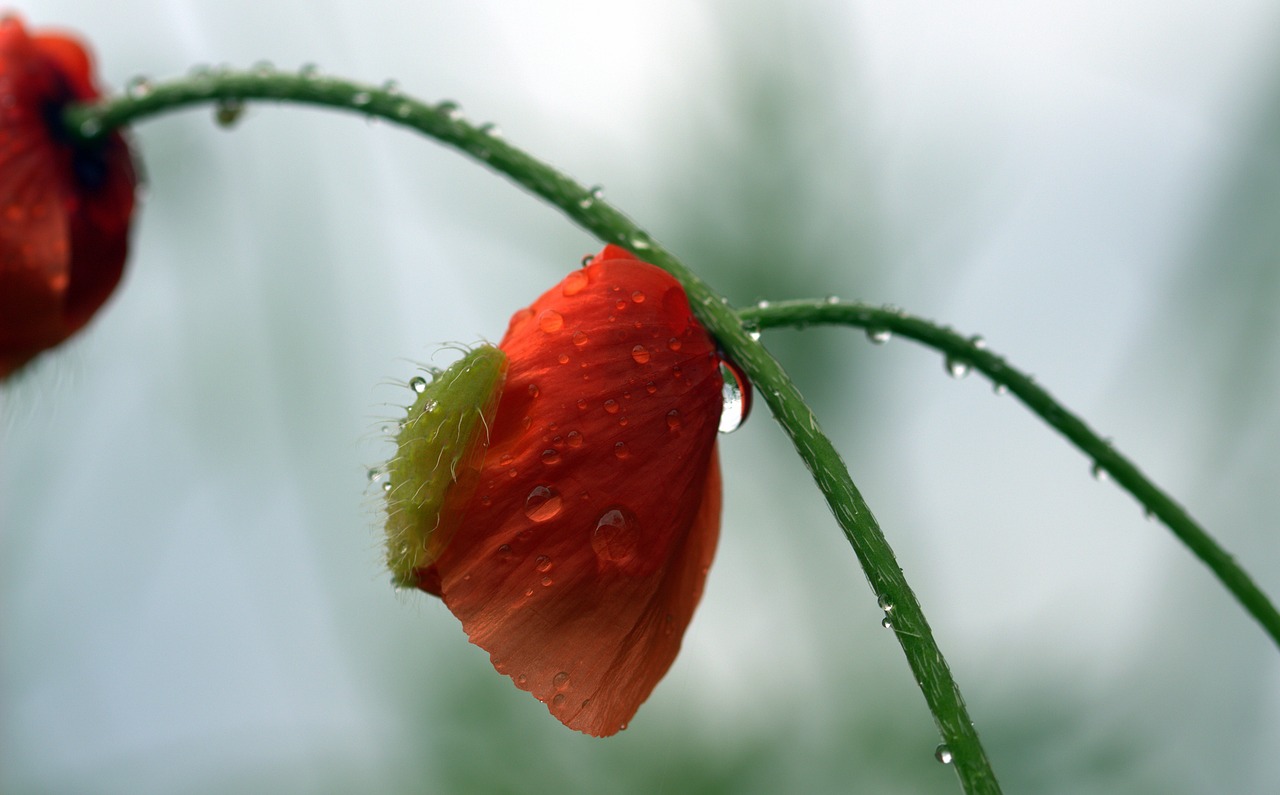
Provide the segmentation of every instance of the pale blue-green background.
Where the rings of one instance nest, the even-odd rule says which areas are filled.
[[[379,564],[377,506],[364,475],[385,454],[376,427],[409,399],[401,383],[444,342],[499,338],[509,316],[598,245],[551,210],[456,155],[387,125],[320,111],[254,105],[234,131],[217,129],[204,109],[142,124],[134,135],[149,175],[126,283],[88,332],[0,393],[0,793],[907,793],[956,791],[952,772],[933,761],[934,727],[848,546],[765,410],[722,444],[726,494],[722,547],[680,659],[626,733],[603,742],[568,732],[491,668],[438,601],[393,593]],[[985,337],[1130,454],[1211,529],[1273,595],[1280,595],[1280,46],[1280,11],[1268,0],[1210,2],[643,2],[70,0],[23,4],[29,23],[71,25],[93,40],[107,82],[182,74],[195,64],[302,66],[376,82],[392,77],[417,97],[458,100],[470,119],[498,122],[508,138],[595,184],[736,302],[831,294],[899,305]],[[1272,792],[1280,786],[1280,655],[1199,564],[1115,486],[1090,479],[1088,460],[979,378],[951,381],[937,356],[900,341],[874,348],[853,331],[768,334],[845,455],[920,595],[1008,792]]]

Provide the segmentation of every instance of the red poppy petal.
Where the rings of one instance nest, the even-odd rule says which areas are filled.
[[[433,566],[422,572],[421,582],[441,594],[474,643],[489,651],[495,667],[547,704],[553,715],[572,728],[596,735],[611,735],[623,727],[670,666],[697,601],[719,530],[719,478],[714,449],[721,404],[721,379],[714,342],[692,316],[684,292],[670,275],[627,254],[605,250],[587,267],[574,273],[513,318],[502,344],[510,366],[478,487],[458,532]]]
[[[29,36],[19,20],[12,16],[0,19],[0,380],[42,350],[61,342],[85,324],[116,287],[123,270],[136,181],[131,155],[121,136],[113,134],[97,144],[75,145],[49,124],[58,108],[72,101],[97,98],[88,54],[78,41],[63,35]]]

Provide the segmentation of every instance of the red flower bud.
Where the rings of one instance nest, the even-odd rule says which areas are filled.
[[[390,466],[388,539],[391,565],[399,581],[442,597],[474,643],[488,651],[495,668],[543,702],[565,726],[599,737],[614,734],[628,722],[673,662],[702,590],[718,537],[721,501],[716,436],[722,405],[722,380],[715,342],[693,316],[683,289],[671,275],[610,245],[589,263],[513,316],[499,351],[480,348],[426,388],[406,420],[397,457]],[[401,465],[411,454],[420,463],[410,469]],[[423,412],[434,418],[418,428]]]
[[[98,98],[89,56],[78,40],[59,34],[30,35],[15,16],[0,17],[0,380],[39,353],[58,344],[82,327],[115,289],[123,270],[136,181],[130,151],[117,133],[92,144],[73,142],[61,126],[61,112],[68,104]]]

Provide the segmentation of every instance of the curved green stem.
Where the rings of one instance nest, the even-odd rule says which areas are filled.
[[[985,349],[978,338],[970,338],[894,309],[877,308],[862,304],[823,300],[782,302],[740,311],[743,321],[764,328],[824,324],[845,325],[866,329],[870,335],[895,334],[915,340],[943,353],[952,372],[962,372],[970,367],[987,375],[998,388],[1006,389],[1093,460],[1095,474],[1104,472],[1139,501],[1149,513],[1159,518],[1214,574],[1279,647],[1280,643],[1280,613],[1250,575],[1176,502],[1080,418],[1063,407],[1031,378],[1012,367],[1004,358]]]
[[[502,140],[494,131],[468,124],[451,104],[427,105],[392,91],[314,75],[258,72],[206,74],[132,91],[126,96],[67,110],[66,117],[70,130],[88,140],[126,123],[195,104],[211,102],[236,103],[252,99],[291,101],[353,110],[414,129],[465,152],[561,209],[571,220],[603,240],[621,245],[673,274],[684,285],[696,314],[756,387],[806,463],[854,549],[873,590],[889,608],[893,629],[951,754],[952,763],[967,793],[996,793],[1000,790],[958,689],[917,600],[876,520],[855,486],[840,457],[780,364],[745,330],[737,313],[668,251],[599,195]]]

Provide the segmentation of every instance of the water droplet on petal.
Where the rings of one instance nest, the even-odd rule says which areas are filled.
[[[527,684],[528,678],[526,674],[522,674],[517,677],[517,685],[523,686]]]
[[[408,383],[409,387],[417,394],[421,394],[425,392],[428,382],[423,376],[414,376]]]
[[[540,391],[539,387],[536,384],[530,383],[527,390],[530,397],[535,398],[539,397]]]
[[[669,431],[678,431],[682,426],[682,422],[679,410],[677,409],[673,409],[667,413],[666,421]]]
[[[559,462],[560,458],[560,452],[552,448],[546,448],[541,455],[541,459],[544,464],[554,464]]]
[[[622,563],[631,559],[637,554],[639,545],[639,528],[635,515],[628,509],[621,507],[615,507],[602,514],[598,521],[591,540],[593,550],[601,560]]]
[[[563,706],[566,700],[566,695],[562,693],[558,693],[552,698],[551,702],[553,706],[558,707]]]
[[[564,296],[569,297],[579,293],[588,286],[589,280],[586,272],[579,270],[571,273],[563,280],[562,287],[562,292]]]
[[[569,446],[576,448],[582,446],[582,434],[578,431],[575,430],[567,432],[566,436],[566,441]]]
[[[569,679],[569,675],[566,671],[561,671],[554,676],[552,682],[554,687],[558,689],[565,689]]]
[[[575,346],[580,347],[585,346],[589,341],[589,336],[580,330],[573,333],[572,337],[572,341]]]
[[[620,409],[619,405],[615,399],[608,399],[603,404],[605,411],[610,414],[617,414]]]
[[[645,364],[650,361],[651,355],[648,349],[643,345],[636,345],[632,350],[631,354],[634,361],[638,364]]]
[[[547,309],[542,312],[538,317],[539,328],[546,333],[554,333],[559,331],[563,328],[564,324],[563,316],[555,310]]]
[[[644,303],[646,299],[646,295],[641,291],[637,290],[632,293],[631,297],[633,302],[639,304]]]
[[[891,331],[881,328],[867,328],[865,333],[868,340],[873,344],[880,345],[887,343],[891,338]]]
[[[553,566],[551,559],[547,556],[543,555],[537,557],[535,561],[535,567],[537,571],[545,573],[550,570]]]
[[[668,340],[667,345],[668,349],[672,351],[678,351],[681,349],[682,345],[681,341],[674,337],[673,337]]]
[[[550,486],[537,486],[531,491],[526,500],[525,509],[525,515],[534,522],[545,522],[557,516],[561,510],[562,502],[560,494]]]
[[[615,456],[619,459],[623,459],[624,460],[630,457],[630,452],[628,447],[625,442],[620,441],[615,444],[614,451]]]
[[[588,402],[584,399],[580,398],[576,403],[577,408],[580,410],[584,410],[588,407]]]
[[[937,746],[934,753],[935,759],[942,764],[951,764],[954,758],[952,753],[948,746],[944,743]]]

